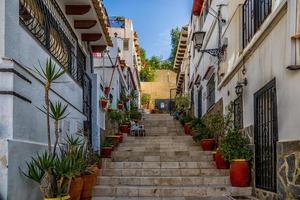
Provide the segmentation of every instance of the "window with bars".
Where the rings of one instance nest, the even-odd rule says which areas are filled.
[[[245,48],[251,40],[260,27],[271,12],[272,10],[272,0],[246,0],[242,8],[242,24],[243,48]]]
[[[213,74],[207,84],[207,110],[211,108],[214,105],[215,101],[215,75]]]
[[[127,38],[126,37],[123,41],[123,49],[126,51],[130,50],[129,49],[129,39]]]

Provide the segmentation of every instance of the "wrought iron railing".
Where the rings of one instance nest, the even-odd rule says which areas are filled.
[[[243,15],[242,29],[243,33],[243,48],[245,48],[251,40],[260,27],[271,12],[272,10],[272,0],[246,0],[242,8]]]
[[[72,29],[64,15],[55,0],[20,0],[19,15],[20,21],[35,38],[39,41],[41,45],[45,47],[54,58],[70,73],[72,77],[82,85],[82,79],[85,63],[85,58],[84,54],[78,55],[78,49],[76,52],[76,48],[78,48],[78,41]]]

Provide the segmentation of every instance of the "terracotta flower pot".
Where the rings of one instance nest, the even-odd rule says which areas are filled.
[[[105,87],[104,90],[104,94],[107,95],[108,95],[110,91],[110,87]]]
[[[124,124],[120,125],[120,128],[119,129],[121,133],[129,133],[130,131],[129,126]]]
[[[69,199],[74,200],[80,200],[81,194],[83,187],[83,178],[81,177],[76,177],[71,180],[71,181],[70,187],[69,194],[71,198]]]
[[[118,133],[117,136],[119,136],[119,143],[122,143],[123,141],[123,134],[122,133]]]
[[[101,99],[100,102],[101,106],[103,109],[107,107],[108,102],[109,101],[105,99]]]
[[[246,160],[242,159],[235,159],[237,160],[233,160],[230,165],[230,177],[231,185],[235,187],[248,187],[250,184],[250,169],[249,164]]]
[[[217,169],[229,169],[230,165],[230,163],[224,160],[220,151],[221,150],[217,150],[216,152],[215,159]]]
[[[119,110],[122,110],[123,108],[123,104],[120,103],[117,105]]]
[[[112,152],[113,151],[113,147],[102,147],[101,150],[101,155],[105,158],[111,158]]]
[[[190,129],[188,124],[184,124],[184,129],[185,135],[190,135]]]
[[[204,139],[200,141],[200,144],[203,150],[206,151],[211,151],[213,150],[216,143],[214,139]]]
[[[92,173],[90,174],[83,175],[83,187],[81,195],[81,200],[91,200],[92,196],[92,193],[93,187],[95,183],[95,174]]]

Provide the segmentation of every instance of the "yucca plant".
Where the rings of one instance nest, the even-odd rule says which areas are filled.
[[[53,154],[55,154],[58,142],[59,137],[58,130],[59,130],[58,126],[59,121],[65,118],[70,114],[66,112],[68,105],[64,105],[64,107],[61,102],[57,101],[54,103],[53,104],[50,100],[50,116],[54,121],[54,125],[55,141],[54,145]]]
[[[49,91],[53,83],[65,73],[65,70],[61,69],[63,68],[56,67],[56,65],[52,62],[51,57],[49,60],[48,58],[44,67],[40,64],[40,69],[35,68],[36,72],[40,75],[45,82],[44,89],[44,98],[46,117],[47,132],[48,144],[48,149],[50,155],[52,153],[51,142],[51,137],[50,118],[50,108]]]

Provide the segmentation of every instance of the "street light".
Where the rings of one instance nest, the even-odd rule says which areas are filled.
[[[193,37],[192,39],[194,43],[194,47],[198,50],[199,53],[202,47],[203,43],[206,33],[207,32],[199,31],[198,32],[194,32]]]

